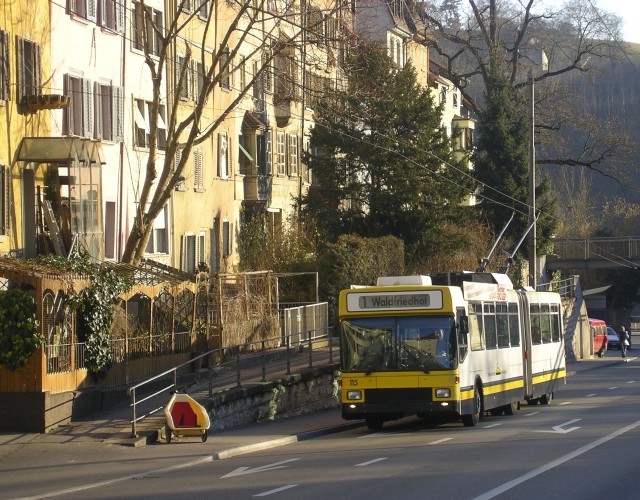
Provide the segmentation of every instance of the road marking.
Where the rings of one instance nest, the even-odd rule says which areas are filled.
[[[538,411],[534,411],[536,412],[525,413],[524,416],[530,416],[535,415],[541,413]]]
[[[580,448],[527,473],[513,480],[503,484],[475,498],[474,500],[489,500],[505,492],[510,490],[526,481],[535,477],[583,454],[598,446],[634,429],[640,425],[640,420],[626,427],[625,427]]]
[[[447,441],[451,440],[453,438],[444,438],[439,440],[438,440],[428,443],[428,445],[433,445],[440,444]]]
[[[572,404],[572,402],[568,401],[560,403],[559,402],[558,406],[563,406]]]
[[[271,490],[254,495],[256,497],[261,497],[266,496],[283,491],[299,486],[296,484],[290,484],[292,485],[288,485],[275,489]]]
[[[593,397],[597,395],[596,393],[591,393],[593,394],[589,394],[584,397],[590,398],[588,397]]]
[[[387,459],[387,457],[383,457],[375,459],[365,462],[354,465],[356,467],[362,467],[370,465]]]
[[[628,383],[626,384],[632,384],[637,382],[634,380],[630,380],[626,382]]]
[[[270,471],[282,468],[289,467],[286,465],[281,465],[290,462],[300,460],[299,458],[294,458],[271,464],[256,467],[252,469],[248,467],[242,467],[238,468],[231,472],[221,477],[221,478],[225,478],[232,477],[249,474],[260,472]]]
[[[616,386],[612,386],[614,387],[609,387],[608,390],[614,390],[619,388]]]
[[[580,428],[581,427],[573,427],[568,429],[564,429],[564,426],[569,425],[582,419],[573,419],[562,424],[552,427],[553,430],[535,430],[532,432],[550,433],[565,434],[571,432]]]
[[[377,438],[382,437],[397,436],[408,435],[411,433],[401,432],[396,433],[392,432],[374,432],[376,433],[372,433],[357,437],[359,438],[357,439]]]
[[[497,427],[503,424],[499,423],[496,423],[494,424],[493,424],[481,427],[483,429],[487,429]]]

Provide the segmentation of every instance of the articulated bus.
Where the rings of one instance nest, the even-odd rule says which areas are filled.
[[[339,314],[341,345],[341,407],[344,420],[363,419],[370,430],[380,430],[386,421],[414,414],[434,421],[460,419],[465,426],[475,426],[485,413],[512,415],[522,402],[548,404],[556,388],[566,377],[565,353],[563,339],[561,298],[558,293],[515,289],[507,276],[502,274],[461,272],[430,276],[383,277],[378,279],[377,286],[353,288],[341,291],[339,299]]]

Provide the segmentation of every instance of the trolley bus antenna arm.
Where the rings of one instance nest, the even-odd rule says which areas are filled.
[[[493,246],[486,257],[479,259],[479,266],[476,272],[483,273],[486,271],[486,268],[490,259],[498,244],[502,238],[507,228],[513,220],[516,211],[513,211],[510,218],[507,222],[498,236]]]

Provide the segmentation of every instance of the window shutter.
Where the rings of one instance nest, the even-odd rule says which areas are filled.
[[[273,174],[272,167],[272,134],[270,129],[265,131],[266,141],[266,174],[269,175]]]
[[[98,0],[86,0],[87,15],[87,19],[94,22],[97,20],[97,8],[96,1]]]
[[[93,111],[92,88],[91,80],[86,79],[82,79],[83,95],[83,137],[93,138]]]
[[[103,139],[103,124],[102,93],[101,85],[97,82],[94,82],[94,94],[96,98],[95,117],[95,139]]]
[[[25,94],[25,70],[26,72],[24,52],[25,48],[25,40],[17,35],[16,38],[16,45],[18,60],[17,64],[18,68],[17,83],[17,94],[16,99],[19,104],[22,98]]]
[[[203,191],[203,154],[201,148],[198,147],[193,149],[194,167],[194,189],[197,191]]]
[[[63,135],[70,135],[72,130],[71,123],[72,117],[73,99],[71,93],[70,77],[69,74],[64,74],[63,79],[63,94],[68,97],[69,97],[71,104],[65,108],[63,108]]]
[[[227,136],[227,175],[230,179],[231,178],[234,171],[233,166],[233,155],[232,138],[229,136]]]
[[[34,73],[33,78],[34,89],[33,94],[36,95],[41,93],[41,56],[40,45],[34,43],[33,46],[34,67],[33,70]]]
[[[112,139],[116,142],[123,142],[123,133],[124,124],[123,126],[124,112],[124,95],[123,88],[118,86],[112,86]]]
[[[187,260],[187,236],[183,234],[181,238],[182,240],[181,249],[182,247],[181,256],[181,270],[185,271],[186,270]]]
[[[2,79],[0,83],[1,94],[0,99],[7,100],[11,100],[10,81],[9,47],[10,39],[9,33],[0,29],[0,48],[2,52],[0,55],[0,63],[3,67],[0,67],[0,75]]]
[[[126,20],[125,15],[125,4],[124,0],[114,0],[115,8],[115,14],[114,12],[115,20],[115,28],[117,32],[124,33],[125,31],[125,24]]]

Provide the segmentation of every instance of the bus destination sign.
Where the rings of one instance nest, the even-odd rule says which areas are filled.
[[[441,309],[443,300],[441,291],[437,290],[431,291],[386,293],[384,292],[366,292],[350,293],[347,297],[347,309],[352,312],[358,311],[377,310],[404,310],[427,309]]]

